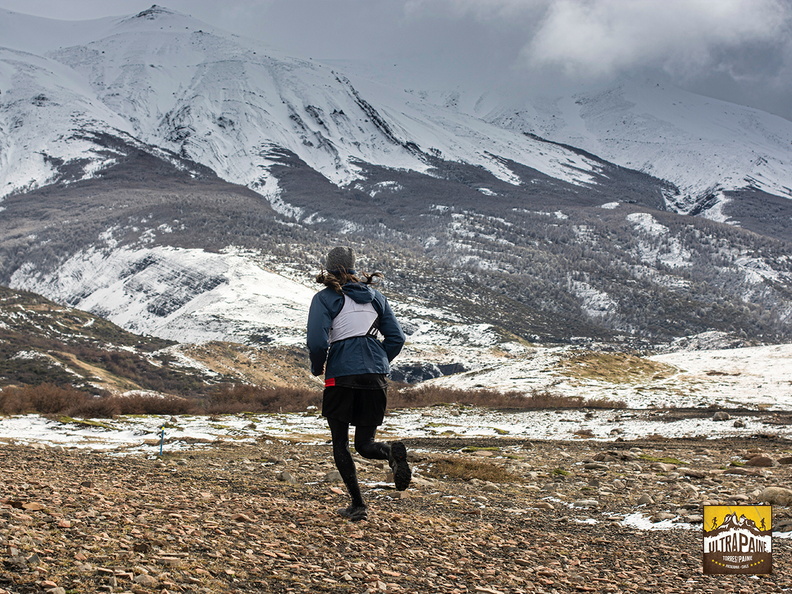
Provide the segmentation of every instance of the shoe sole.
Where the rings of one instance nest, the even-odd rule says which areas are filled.
[[[343,508],[338,510],[337,509],[337,513],[343,517],[355,522],[363,520],[367,520],[368,517],[366,508]]]
[[[402,442],[396,442],[391,445],[391,454],[393,458],[395,468],[393,468],[395,488],[400,491],[407,489],[411,481],[411,471],[407,459],[407,455],[406,448]]]

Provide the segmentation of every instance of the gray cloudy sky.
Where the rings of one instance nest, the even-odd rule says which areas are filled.
[[[507,80],[516,88],[570,88],[581,83],[606,81],[621,74],[660,72],[684,88],[767,110],[792,120],[792,0],[219,0],[160,0],[160,4],[236,33],[259,38],[285,51],[319,59],[375,58],[404,65],[416,63],[436,69],[437,77],[490,86]],[[152,0],[0,0],[0,8],[66,20],[132,14],[151,6]]]

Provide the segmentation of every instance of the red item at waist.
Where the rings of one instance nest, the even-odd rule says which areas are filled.
[[[335,378],[326,378],[325,381],[324,386],[327,387],[331,387],[336,385],[336,383]]]

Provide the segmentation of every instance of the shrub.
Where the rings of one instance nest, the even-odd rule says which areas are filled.
[[[204,406],[206,414],[230,414],[242,412],[297,412],[304,411],[310,406],[320,406],[322,395],[320,391],[308,389],[272,386],[259,386],[244,384],[228,384],[217,387],[207,398]]]
[[[111,418],[119,414],[152,414],[171,415],[201,412],[200,403],[175,396],[165,396],[138,394],[128,396],[108,395],[94,396],[70,387],[60,387],[50,384],[42,384],[37,386],[9,387],[0,390],[0,414],[13,414],[36,413],[44,415],[64,415],[72,417],[93,418]]]
[[[86,393],[70,387],[61,387],[50,384],[41,384],[37,386],[13,387],[7,387],[0,391],[0,412],[7,414],[19,414],[36,412],[42,414],[66,414],[76,407],[82,406],[89,397]]]
[[[85,418],[111,418],[121,413],[117,397],[107,396],[102,397],[96,397],[88,398],[82,403],[69,411],[69,416]]]
[[[165,415],[193,414],[201,412],[200,406],[198,402],[177,396],[167,395],[163,396],[144,394],[132,394],[132,395],[112,397],[118,402],[119,414],[142,414]]]
[[[388,396],[389,406],[395,408],[423,407],[451,403],[492,408],[533,410],[538,409],[577,408],[603,408],[607,409],[626,408],[625,402],[605,399],[587,399],[577,396],[567,396],[545,391],[534,391],[527,395],[518,391],[503,392],[485,389],[465,390],[446,388],[429,384],[416,387],[412,387],[401,384],[393,384],[389,390]]]

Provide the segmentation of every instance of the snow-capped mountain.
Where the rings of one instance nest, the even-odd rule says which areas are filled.
[[[358,163],[427,172],[438,158],[484,167],[499,179],[517,183],[518,178],[503,160],[512,159],[552,177],[578,184],[592,182],[599,164],[572,151],[499,128],[472,117],[420,103],[409,94],[371,84],[359,89],[343,74],[316,62],[288,57],[255,42],[213,30],[209,25],[155,6],[135,16],[117,20],[109,28],[107,20],[97,21],[81,44],[51,49],[40,56],[6,50],[2,58],[2,99],[6,109],[4,162],[0,163],[4,194],[43,185],[58,179],[57,168],[80,167],[86,177],[113,160],[87,144],[71,143],[75,131],[106,132],[135,139],[208,166],[225,180],[246,185],[275,199],[279,187],[268,171],[285,149],[339,186],[360,178]],[[39,21],[25,19],[22,24],[32,28],[26,39],[35,38]],[[33,130],[37,145],[26,144]]]
[[[509,341],[622,340],[650,344],[710,330],[733,333],[745,340],[776,341],[792,337],[790,157],[782,149],[792,136],[792,122],[716,102],[662,87],[634,84],[567,100],[514,107],[493,98],[424,92],[378,75],[288,56],[258,41],[238,37],[157,6],[129,17],[70,24],[3,12],[0,27],[0,105],[0,282],[98,313],[134,331],[183,340],[227,340],[295,345],[301,340],[312,272],[318,271],[327,246],[343,242],[358,248],[367,269],[384,269],[391,284],[386,286],[416,345],[438,352],[431,365],[455,365],[467,345],[484,350]]]
[[[507,106],[483,102],[476,108],[483,119],[507,128],[534,134],[550,140],[580,148],[619,165],[644,172],[672,183],[679,191],[673,195],[667,195],[669,209],[686,214],[698,209],[711,218],[724,221],[729,217],[722,211],[728,192],[750,189],[785,198],[792,198],[792,123],[782,118],[757,110],[687,92],[666,83],[636,77],[626,78],[615,85],[550,99],[536,100],[529,106]]]
[[[518,186],[525,180],[508,164],[512,161],[555,179],[577,185],[599,184],[607,174],[600,159],[664,180],[665,206],[674,211],[738,223],[746,215],[741,208],[723,211],[738,190],[754,190],[770,196],[792,198],[792,122],[759,111],[685,92],[664,83],[632,78],[615,86],[549,99],[499,100],[497,91],[463,98],[458,91],[420,92],[388,80],[386,75],[360,76],[315,61],[289,57],[260,42],[231,35],[185,15],[156,6],[134,16],[77,23],[54,21],[7,12],[3,14],[0,88],[3,111],[0,162],[0,196],[64,180],[86,178],[113,162],[113,154],[89,139],[94,133],[110,134],[205,165],[231,183],[241,183],[278,202],[281,189],[271,171],[286,150],[337,185],[346,186],[364,176],[360,164],[431,173],[442,160],[481,167],[499,179]]]

